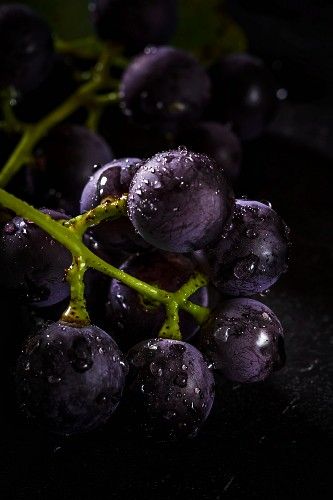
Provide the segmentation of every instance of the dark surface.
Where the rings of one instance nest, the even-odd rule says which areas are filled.
[[[219,378],[214,408],[204,427],[195,439],[176,444],[161,443],[143,439],[128,432],[128,424],[117,411],[109,426],[101,431],[73,439],[63,440],[40,435],[21,421],[8,420],[2,427],[5,464],[0,468],[6,480],[1,483],[7,488],[2,498],[27,499],[79,499],[83,498],[146,499],[212,499],[228,498],[243,499],[256,498],[263,499],[328,498],[331,486],[332,412],[333,391],[332,386],[332,264],[332,162],[315,152],[272,137],[266,137],[246,147],[245,156],[241,193],[260,199],[269,199],[291,228],[293,244],[290,270],[263,300],[277,315],[285,328],[287,360],[287,366],[265,382],[247,386],[227,383]]]

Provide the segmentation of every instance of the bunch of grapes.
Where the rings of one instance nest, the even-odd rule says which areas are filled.
[[[236,383],[261,382],[285,362],[283,329],[277,316],[254,296],[265,293],[287,269],[289,230],[280,216],[267,203],[235,197],[242,158],[241,142],[259,137],[276,110],[276,93],[271,76],[261,61],[247,54],[223,55],[206,68],[191,54],[168,44],[177,27],[178,7],[177,0],[94,0],[88,5],[97,37],[78,44],[54,41],[48,25],[30,8],[17,4],[0,6],[0,85],[3,94],[0,139],[0,155],[4,166],[0,173],[0,274],[4,299],[1,306],[9,342],[15,355],[22,341],[14,372],[18,405],[24,414],[48,431],[68,435],[88,431],[106,423],[119,405],[125,407],[134,422],[149,434],[173,438],[195,436],[212,409],[215,372]]]

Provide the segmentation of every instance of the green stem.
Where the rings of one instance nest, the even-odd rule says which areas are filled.
[[[86,247],[81,240],[81,234],[77,234],[71,227],[66,227],[63,222],[55,221],[49,216],[45,214],[0,188],[0,204],[12,210],[18,215],[34,222],[51,236],[64,246],[72,253],[73,257],[78,257],[82,259],[86,266],[90,267],[122,282],[148,299],[168,305],[172,302],[178,302],[180,308],[185,310],[192,314],[199,324],[203,324],[206,320],[209,314],[209,309],[192,303],[184,298],[180,292],[171,293],[144,282],[105,262]],[[189,293],[186,287],[186,295]]]
[[[85,287],[84,284],[84,274],[87,269],[86,263],[82,257],[75,256],[73,260],[71,267],[68,269],[66,278],[70,285],[71,298],[69,306],[62,315],[61,320],[70,323],[74,323],[75,325],[86,326],[90,324],[90,319],[86,307],[84,292]]]
[[[95,58],[99,56],[103,48],[102,43],[98,41],[96,37],[91,36],[82,38],[70,41],[63,40],[59,38],[56,38],[55,43],[56,51],[65,54],[71,55],[80,58],[87,59],[91,59]]]
[[[25,124],[21,123],[16,117],[13,111],[12,105],[11,103],[11,99],[8,95],[7,98],[3,98],[2,108],[4,120],[4,127],[7,131],[16,133],[25,131]]]
[[[99,224],[106,219],[113,220],[125,215],[126,215],[127,205],[127,194],[125,194],[119,198],[108,197],[104,198],[100,205],[80,215],[69,220],[65,220],[62,224],[66,227],[70,227],[77,235],[83,235],[88,228],[95,226]]]
[[[176,340],[182,340],[179,323],[179,304],[175,300],[171,300],[166,306],[166,312],[167,316],[165,321],[159,333],[159,338],[170,338]]]
[[[95,95],[93,98],[92,102],[96,105],[100,106],[104,106],[113,103],[118,102],[120,97],[118,92],[114,91],[106,94]]]
[[[85,124],[87,128],[88,128],[94,132],[97,132],[98,130],[99,125],[102,113],[102,109],[103,108],[94,106],[95,107],[90,107],[88,111],[88,116]]]
[[[87,102],[88,114],[86,122],[86,127],[96,132],[98,129],[103,109],[107,105],[115,103],[119,101],[119,92],[109,92],[108,94],[96,95],[92,96],[91,101]]]

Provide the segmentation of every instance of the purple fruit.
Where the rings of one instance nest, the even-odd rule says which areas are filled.
[[[4,289],[14,291],[24,300],[35,306],[51,306],[65,300],[69,295],[69,286],[65,279],[66,269],[70,267],[72,260],[70,252],[35,224],[20,217],[15,217],[6,223],[0,232],[0,255],[1,283]],[[56,220],[69,218],[63,213],[43,209],[42,211]]]
[[[0,88],[12,86],[18,90],[24,92],[30,91],[38,86],[47,75],[51,67],[53,60],[53,44],[51,32],[47,24],[33,10],[26,6],[18,4],[3,4],[0,8]]]
[[[131,349],[127,356],[129,364],[129,372],[127,388],[127,398],[133,412],[135,421],[142,424],[147,434],[160,435],[169,438],[195,436],[209,414],[214,400],[214,378],[202,354],[193,346],[184,342],[166,339],[152,339],[138,344]]]
[[[129,193],[128,210],[130,219],[136,229],[145,240],[157,248],[167,251],[183,253],[201,249],[219,238],[222,234],[232,214],[234,202],[233,194],[224,174],[214,161],[204,155],[181,149],[159,153],[142,165],[133,178]]]
[[[110,336],[96,326],[77,327],[63,322],[49,324],[37,335],[28,338],[24,344],[21,356],[18,361],[16,373],[18,400],[19,405],[26,415],[48,430],[60,434],[73,434],[91,430],[105,423],[110,417],[118,405],[124,387],[127,370],[127,364],[117,346]]]
[[[282,326],[273,312],[265,305],[255,300],[240,298],[225,301],[217,308],[199,334],[199,348],[213,363],[214,368],[230,380],[235,382],[248,383],[260,381],[266,379],[272,372],[281,368],[285,362],[284,339]]]
[[[114,160],[100,168],[91,176],[82,193],[80,207],[81,213],[89,210],[100,204],[104,198],[109,196],[119,198],[124,194],[128,193],[131,181],[134,175],[139,168],[142,162],[137,158],[123,158],[125,159]],[[149,246],[135,231],[128,217],[124,216],[114,221],[104,222],[92,229],[91,233],[98,243],[106,250],[113,250],[135,251],[140,248],[146,248]]]
[[[163,47],[159,48],[150,48],[134,59],[124,72],[120,86],[121,104],[125,113],[135,122],[157,129],[172,133],[187,127],[199,119],[209,100],[210,92],[210,84],[209,79],[204,69],[194,57],[182,50],[170,47]]]
[[[277,213],[265,204],[256,201],[242,200],[236,200],[235,209],[230,230],[216,243],[209,248],[206,253],[209,264],[208,272],[214,284],[222,293],[233,296],[248,296],[258,293],[263,292],[273,285],[287,268],[287,264],[289,241],[289,229]]]

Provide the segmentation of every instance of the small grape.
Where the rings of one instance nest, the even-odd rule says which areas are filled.
[[[64,300],[69,296],[69,287],[65,279],[66,269],[71,265],[72,259],[70,252],[63,246],[57,242],[35,224],[20,217],[14,217],[3,226],[0,233],[0,256],[1,284],[6,289],[14,291],[32,305],[43,307],[51,306]],[[68,218],[65,214],[43,209],[42,211],[56,220]]]
[[[126,158],[115,160],[96,170],[87,183],[82,193],[80,205],[81,213],[90,210],[100,204],[104,198],[110,196],[115,198],[119,198],[124,194],[128,193],[129,188],[132,178],[142,163],[140,159],[136,158]],[[149,246],[135,231],[131,223],[126,215],[116,220],[103,222],[93,229],[91,233],[97,242],[106,250],[113,250],[135,251],[140,248],[146,248]]]
[[[260,381],[266,379],[272,372],[281,368],[285,362],[284,342],[283,329],[277,317],[268,307],[261,303],[251,299],[240,298],[225,301],[220,305],[200,332],[199,339],[199,348],[213,363],[215,369],[220,372],[227,378],[235,382],[247,383]]]
[[[209,79],[204,69],[194,57],[182,50],[169,47],[148,49],[132,61],[124,72],[121,82],[120,88],[121,104],[125,114],[137,123],[166,132],[174,133],[188,126],[199,119],[209,99],[210,93],[210,84]]]
[[[23,346],[22,353],[19,358],[16,371],[18,402],[25,415],[35,420],[39,425],[52,432],[67,435],[91,430],[105,423],[117,407],[124,387],[127,365],[115,342],[102,330],[95,326],[78,327],[62,322],[57,322],[46,326],[36,335],[28,338]]]
[[[208,366],[201,353],[193,346],[184,342],[166,339],[153,339],[141,342],[132,348],[127,355],[129,366],[129,372],[127,388],[127,398],[133,412],[135,421],[139,422],[150,435],[161,435],[170,439],[178,437],[194,437],[210,413],[214,398],[214,378]]]
[[[248,296],[262,292],[271,287],[287,269],[287,263],[289,243],[289,229],[277,213],[268,206],[257,201],[241,200],[236,200],[235,209],[230,230],[206,251],[210,268],[209,273],[215,286],[224,294],[235,296]]]
[[[30,91],[38,86],[46,77],[52,65],[53,57],[53,43],[51,33],[47,24],[32,10],[26,6],[18,4],[4,4],[0,6],[0,87],[14,86],[17,90],[24,92]]]
[[[223,172],[211,159],[204,155],[188,151],[183,149],[159,153],[143,164],[134,176],[130,188],[128,202],[128,210],[130,219],[136,229],[145,240],[156,247],[166,251],[183,253],[201,249],[219,237],[223,232],[233,210],[234,200],[232,192]]]

